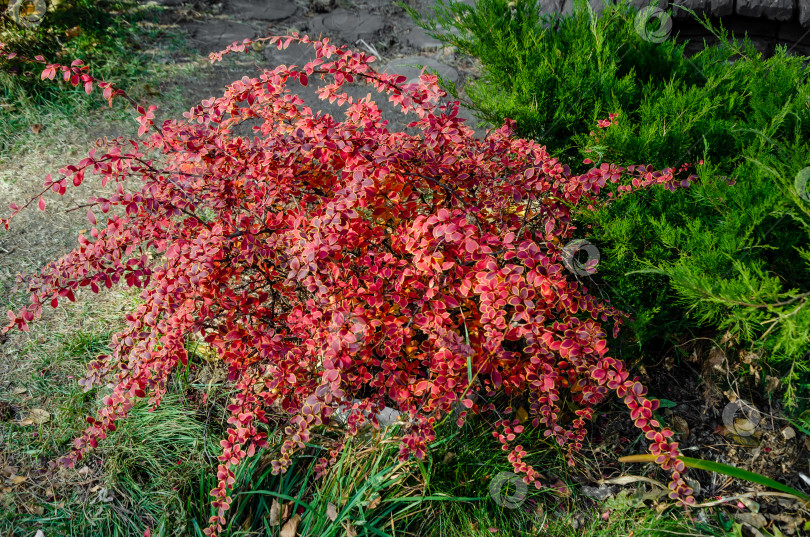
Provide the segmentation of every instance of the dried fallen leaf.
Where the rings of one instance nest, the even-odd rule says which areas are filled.
[[[13,475],[12,476],[8,478],[8,482],[14,486],[19,485],[23,483],[27,480],[27,478],[23,476],[19,476]]]
[[[756,528],[761,528],[767,525],[768,521],[763,515],[756,513],[737,513],[733,515],[736,521],[742,523],[748,524]]]
[[[91,471],[89,467],[86,465],[79,469],[77,473],[82,476],[86,476],[90,474]]]
[[[23,387],[15,387],[11,392],[12,395],[19,395],[23,394],[27,392],[27,388]]]
[[[280,537],[295,537],[297,533],[297,529],[301,519],[300,515],[295,514],[286,522],[282,528],[280,533]]]
[[[373,499],[371,500],[368,506],[369,509],[373,509],[380,505],[380,504],[382,500],[380,495],[378,495]]]
[[[570,490],[565,483],[558,479],[551,485],[552,489],[556,490],[558,494],[562,496],[567,497],[571,495],[571,491]]]
[[[274,499],[271,506],[268,516],[268,522],[269,526],[274,527],[280,525],[281,513],[281,505],[277,499]]]
[[[40,425],[49,421],[50,417],[49,413],[43,409],[39,409],[35,408],[28,412],[28,418],[32,420],[34,424]]]
[[[35,134],[39,134],[42,130],[43,129],[43,125],[39,123],[33,123],[30,127],[31,131]]]
[[[28,418],[24,419],[19,422],[19,425],[24,426],[29,426],[33,424],[34,422],[32,419]]]
[[[780,382],[779,378],[771,376],[766,376],[766,385],[765,389],[768,396],[772,395],[775,391],[779,388]]]
[[[688,440],[690,432],[689,426],[685,419],[679,416],[674,416],[672,419],[673,429],[682,436],[684,442]]]
[[[343,526],[345,530],[345,536],[348,537],[356,537],[357,533],[354,527],[351,523],[347,522]]]
[[[113,493],[106,488],[102,487],[98,492],[98,500],[102,502],[108,503],[113,501],[114,497]]]
[[[290,515],[294,513],[293,512],[294,502],[288,501],[283,505],[281,517],[281,521],[285,521],[289,519]]]
[[[725,359],[725,354],[722,350],[717,347],[714,347],[710,350],[709,355],[708,363],[713,369],[723,372],[723,363]]]
[[[338,515],[336,506],[332,503],[328,503],[326,511],[326,515],[329,520],[333,522],[336,520]]]
[[[70,38],[72,38],[80,36],[83,32],[82,28],[80,26],[76,26],[74,27],[69,29],[65,31],[66,36]]]
[[[32,514],[36,515],[40,515],[44,514],[44,509],[42,506],[29,504],[25,506],[25,507],[31,515]]]

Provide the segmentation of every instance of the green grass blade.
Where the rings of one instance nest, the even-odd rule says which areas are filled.
[[[680,456],[678,459],[683,461],[686,466],[698,469],[724,474],[735,478],[749,481],[781,491],[798,497],[806,501],[810,501],[810,496],[788,486],[766,477],[759,474],[724,464],[706,460]]]
[[[247,491],[236,494],[239,496],[246,495],[259,494],[263,494],[273,496],[290,501],[296,502],[295,504],[305,507],[305,509],[309,510],[313,509],[311,505],[301,500],[288,495],[267,490],[258,490],[254,491]]]
[[[738,468],[726,464],[700,459],[681,456],[676,457],[683,462],[687,467],[719,473],[735,478],[755,483],[781,491],[795,496],[807,502],[810,502],[810,496],[788,486],[759,474]],[[651,454],[639,454],[618,458],[619,462],[629,463],[636,462],[654,462],[655,456]]]

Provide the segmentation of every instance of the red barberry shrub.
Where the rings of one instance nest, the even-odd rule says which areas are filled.
[[[460,408],[459,425],[468,413],[486,410],[481,398],[498,394],[528,398],[530,422],[572,452],[579,448],[595,406],[611,391],[622,397],[664,469],[672,469],[672,498],[693,502],[670,430],[662,429],[652,415],[657,406],[619,360],[609,357],[604,324],[617,333],[624,314],[596,298],[563,267],[562,246],[576,232],[571,212],[582,205],[601,202],[607,183],[621,183],[620,193],[654,185],[687,186],[689,180],[672,171],[604,164],[577,176],[535,142],[513,138],[510,122],[480,140],[458,115],[458,102],[446,102],[435,76],[424,73],[416,85],[371,68],[374,57],[294,35],[261,40],[283,48],[295,40],[313,46],[316,58],[301,68],[282,66],[230,84],[222,97],[205,101],[179,119],[157,123],[154,107],[138,107],[124,92],[93,78],[79,61],[67,66],[44,63],[43,78],[58,75],[90,92],[97,83],[109,100],[122,96],[138,109],[139,140],[113,142],[45,181],[44,189],[61,193],[92,175],[116,188],[113,195],[88,199],[89,237],[80,235],[78,247],[30,279],[31,305],[9,315],[12,326],[25,330],[47,303],[55,307],[82,286],[97,292],[118,283],[141,288],[142,304],[127,316],[128,327],[113,337],[111,354],[91,362],[84,388],[110,383],[113,390],[63,463],[71,466],[126,417],[138,397],[159,405],[169,374],[187,361],[186,340],[201,336],[223,359],[236,394],[230,406],[228,437],[223,439],[210,534],[221,531],[236,465],[268,443],[260,427],[276,403],[286,414],[283,443],[273,471],[284,472],[292,456],[340,406],[348,407],[348,432],[353,433],[388,404],[407,416],[401,447],[401,457],[424,456],[438,419]],[[340,90],[344,82],[364,82],[414,118],[407,132],[390,132],[371,96],[355,101]],[[505,420],[495,432],[526,481],[539,484],[521,446],[512,446],[523,426]],[[319,97],[345,105],[345,118],[314,113],[294,92],[316,78],[325,81]],[[234,127],[248,120],[259,122],[254,137],[233,135]],[[560,420],[563,407],[577,408],[574,421]],[[247,41],[212,56],[246,49]]]

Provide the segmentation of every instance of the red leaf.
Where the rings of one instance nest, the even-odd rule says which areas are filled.
[[[233,341],[240,340],[242,337],[241,332],[238,330],[233,330],[229,332],[228,332],[224,338],[225,341]]]

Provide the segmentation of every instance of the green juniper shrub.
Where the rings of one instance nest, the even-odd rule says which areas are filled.
[[[424,17],[413,10],[408,10],[419,24],[445,43],[479,59],[483,69],[483,76],[465,87],[473,108],[485,121],[499,125],[507,117],[517,121],[519,134],[545,143],[554,154],[567,149],[569,159],[578,155],[572,143],[574,135],[590,130],[597,120],[616,110],[639,108],[645,97],[646,81],[659,86],[675,78],[695,83],[700,77],[682,54],[683,47],[670,40],[659,43],[646,42],[636,31],[631,10],[625,6],[608,8],[602,18],[592,19],[584,6],[579,6],[571,17],[552,19],[538,17],[540,0],[523,0],[515,4],[506,0],[480,0],[474,8],[459,2],[438,0],[432,17]]]
[[[635,28],[635,11],[627,5],[607,6],[598,18],[585,3],[578,3],[570,17],[538,17],[539,1],[479,0],[474,8],[458,2],[439,0],[431,17],[412,16],[438,38],[481,61],[483,75],[465,90],[480,118],[498,125],[505,117],[516,119],[519,131],[565,154],[572,169],[593,167],[582,159],[668,167],[701,160],[699,181],[686,191],[647,190],[578,214],[582,233],[601,250],[598,274],[589,283],[634,317],[632,335],[623,340],[630,352],[656,356],[673,345],[697,337],[726,337],[741,348],[761,352],[785,377],[789,404],[802,402],[808,388],[810,317],[807,306],[810,270],[808,251],[808,197],[795,178],[810,162],[806,140],[810,139],[810,95],[805,58],[789,56],[783,47],[764,60],[746,39],[736,45],[724,29],[713,30],[724,45],[708,48],[687,59],[673,37],[658,43],[643,40]]]

